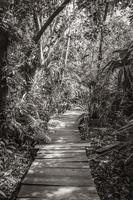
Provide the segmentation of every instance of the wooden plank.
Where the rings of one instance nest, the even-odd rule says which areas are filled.
[[[70,144],[72,141],[78,142],[77,143],[81,141],[80,137],[79,137],[75,135],[71,136],[73,135],[69,136],[68,135],[66,136],[59,135],[55,135],[51,138],[55,139],[59,139],[70,140]]]
[[[37,150],[38,149],[47,150],[64,150],[62,149],[68,150],[66,149],[71,150],[76,150],[85,149],[86,146],[72,146],[64,144],[62,145],[64,146],[60,146],[59,143],[57,146],[57,143],[55,147],[55,145],[48,145],[50,146],[46,145],[45,146],[43,145],[36,145]],[[88,146],[86,147],[90,147],[92,146]]]
[[[80,143],[72,143],[60,144],[56,144],[42,145],[36,145],[36,148],[41,149],[57,149],[55,148],[59,149],[64,148],[65,149],[69,148],[67,149],[74,148],[80,148],[91,147],[91,144],[89,143],[83,142],[85,143],[81,142],[82,143],[78,142]]]
[[[63,200],[65,199],[70,200],[74,199],[73,200],[77,199],[80,200],[89,200],[87,199],[93,200],[94,198],[94,200],[98,199],[98,197],[94,186],[86,187],[69,187],[71,186],[64,187],[60,187],[56,186],[52,187],[51,186],[49,187],[29,185],[23,185],[21,188],[21,189],[18,196],[20,198],[43,198],[43,200],[52,200],[50,199],[59,200]]]
[[[70,143],[66,143],[65,145],[63,144],[52,144],[44,145],[44,148],[55,147],[65,147],[63,146],[68,147],[79,147],[90,146],[90,143],[86,142],[72,143],[74,142]]]
[[[63,145],[65,146],[56,146],[56,148],[53,144],[53,146],[46,146],[46,147],[43,145],[36,145],[35,149],[44,150],[76,150],[85,149],[85,147],[83,146],[78,147],[80,146],[77,147],[67,146],[64,144]]]
[[[89,168],[89,166],[88,161],[81,162],[75,161],[68,162],[66,159],[61,159],[61,161],[58,159],[41,159],[43,160],[39,159],[37,159],[32,163],[31,167],[38,166],[38,167],[41,171],[41,169],[47,167],[54,168],[58,168],[56,167],[61,168],[59,167],[66,168]]]
[[[22,183],[21,189],[18,196],[17,200],[99,200],[91,175],[89,167],[88,160],[85,153],[85,147],[91,148],[90,143],[80,141],[80,135],[75,122],[78,118],[79,114],[80,115],[78,111],[74,112],[69,111],[65,115],[61,115],[61,118],[55,121],[52,119],[55,126],[56,131],[52,133],[53,142],[57,143],[46,145],[37,145],[36,148],[40,149],[37,154],[37,158],[35,160],[32,164],[27,174]]]
[[[62,177],[64,176],[45,176],[45,177],[41,175],[34,176],[32,175],[27,175],[23,181],[21,182],[24,184],[33,185],[31,184],[36,185],[53,186],[92,186],[92,180],[87,177],[88,176],[84,177],[67,176]]]
[[[38,168],[38,166],[33,166],[35,167],[31,167],[28,172],[27,175],[40,176],[40,175],[44,177],[45,179],[45,176],[74,176],[72,177],[77,176],[85,177],[87,176],[88,178],[89,170],[87,169],[82,169],[62,168]]]
[[[74,136],[72,135],[79,136],[80,135],[79,131],[76,127],[76,129],[74,128],[72,129],[68,128],[70,129],[66,128],[68,129],[65,128],[65,129],[53,132],[53,135],[62,136],[60,135],[65,136]]]
[[[71,197],[66,199],[67,198],[61,198],[59,197],[55,199],[53,196],[52,198],[48,197],[47,199],[41,198],[36,198],[32,197],[34,198],[18,198],[15,200],[100,200],[99,197],[93,197],[95,198],[89,197],[82,197],[81,199],[77,198],[73,199]]]
[[[74,156],[78,156],[82,155],[80,156],[84,155],[82,156],[86,155],[86,151],[84,150],[79,150],[71,151],[73,150],[69,151],[66,151],[68,150],[64,151],[60,150],[61,151],[53,151],[39,150],[37,153],[37,155],[54,155],[52,156],[64,155],[73,157]]]
[[[65,162],[63,161],[68,162],[74,162],[72,161],[81,162],[88,161],[88,160],[87,156],[83,156],[71,157],[60,158],[62,157],[55,158],[52,158],[48,157],[50,158],[46,158],[42,156],[40,156],[39,155],[35,158],[38,159],[43,160],[43,159],[47,162],[48,161],[49,163],[50,160],[54,162],[52,163],[59,162]]]
[[[37,152],[43,152],[45,154],[54,154],[63,153],[67,154],[72,153],[81,153],[79,152],[83,153],[84,152],[85,153],[86,152],[85,149],[64,149],[60,150],[60,149],[55,150],[57,149],[47,150],[41,149]],[[92,150],[92,148],[89,149]]]
[[[56,138],[60,138],[61,137],[65,139],[69,139],[72,140],[70,143],[74,140],[76,139],[77,141],[77,138],[80,142],[80,136],[78,132],[78,134],[76,133],[77,134],[69,133],[70,134],[66,133],[65,134],[63,133],[59,134],[53,134],[53,136],[51,137]],[[75,142],[76,142],[76,141],[75,140]]]
[[[73,158],[73,160],[78,159],[76,160],[82,159],[87,160],[87,158],[85,152],[80,153],[82,152],[77,153],[79,152],[73,153],[59,153],[61,152],[51,154],[47,154],[42,151],[39,151],[37,154],[36,158],[38,159],[42,158],[43,159],[51,159],[54,158],[54,159],[58,158],[56,159],[61,158],[59,159],[63,158],[67,158],[68,159]]]
[[[69,133],[70,134],[66,133],[65,134],[63,133],[58,134],[60,133],[56,134],[58,133],[54,134],[53,133],[53,138],[60,138],[61,137],[65,139],[71,139],[69,140],[73,139],[72,140],[71,142],[76,139],[77,140],[78,138],[80,142],[80,136],[78,132],[78,134],[76,133],[77,134]],[[63,130],[62,132],[64,132]],[[76,141],[75,140],[75,142],[76,142]]]
[[[70,142],[74,140],[70,139],[68,139],[58,138],[59,139],[52,138],[52,142],[59,144],[64,144],[65,146],[65,144]],[[80,140],[81,139],[77,139],[77,141],[75,138],[75,142],[79,142]]]

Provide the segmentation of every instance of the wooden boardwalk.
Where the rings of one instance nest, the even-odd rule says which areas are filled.
[[[56,130],[52,137],[52,144],[48,145],[40,146],[37,156],[35,160],[31,166],[26,176],[23,181],[17,200],[99,200],[91,175],[85,151],[85,146],[89,146],[89,143],[81,143],[80,137],[76,123],[77,120],[81,112],[74,110],[76,111],[68,111],[59,118],[61,119],[56,119],[51,122],[56,124],[55,130]]]

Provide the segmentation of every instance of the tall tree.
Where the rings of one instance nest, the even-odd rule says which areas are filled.
[[[72,0],[64,0],[63,4],[62,2],[61,4],[53,13],[46,21],[39,31],[38,30],[37,34],[34,35],[33,40],[36,43],[34,44],[38,44],[40,40],[40,39],[46,30],[52,23],[53,21],[61,12],[71,1]],[[29,84],[32,77],[34,76],[36,69],[37,66],[34,66],[34,63],[33,65],[30,69],[30,66],[27,66],[27,63],[22,69],[23,73],[25,73],[25,74],[27,85],[26,87],[29,91],[30,87],[29,88],[30,84]],[[32,52],[32,49],[30,48],[26,55],[27,57],[31,57],[30,56]],[[39,29],[39,23],[37,26],[37,22],[36,25]],[[42,51],[41,49],[41,53],[42,55]],[[35,18],[35,15],[34,16]]]
[[[70,3],[71,0],[65,0],[53,13],[44,24],[41,29],[34,38],[35,43],[39,43],[38,42],[40,39],[42,35],[48,27],[59,14],[66,6],[69,2]]]
[[[0,122],[4,120],[5,116],[4,111],[5,111],[6,103],[7,90],[8,90],[6,78],[6,73],[5,68],[7,56],[7,51],[9,43],[9,31],[6,25],[3,21],[3,18],[6,11],[9,5],[9,2],[7,1],[2,0],[0,3]]]

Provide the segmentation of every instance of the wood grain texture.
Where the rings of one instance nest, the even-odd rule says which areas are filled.
[[[39,149],[36,158],[32,164],[25,178],[23,179],[20,191],[17,200],[99,200],[97,193],[90,171],[88,160],[85,151],[85,147],[91,148],[90,143],[83,142],[81,141],[76,122],[79,117],[79,113],[74,111],[68,111],[58,119],[54,120],[50,123],[54,125],[56,131],[52,133],[53,139],[53,143],[48,145],[39,145],[35,147]]]

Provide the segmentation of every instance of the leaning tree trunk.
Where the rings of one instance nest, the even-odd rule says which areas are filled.
[[[6,76],[6,72],[5,68],[7,52],[8,44],[8,33],[1,25],[0,27],[0,126],[3,120],[5,120],[5,116],[6,102],[8,88],[7,85]]]
[[[38,44],[42,36],[46,30],[51,24],[53,21],[61,12],[71,1],[72,0],[64,0],[64,1],[51,15],[42,26],[41,28],[33,38],[33,41],[37,44]],[[33,62],[33,67],[31,68],[26,62],[25,66],[22,67],[21,72],[22,73],[24,74],[24,77],[26,81],[26,88],[24,88],[26,92],[29,92],[31,85],[31,78],[33,78],[35,74],[36,70],[38,66],[36,64],[38,63]],[[31,57],[30,56],[32,52],[32,48],[30,48],[26,54],[27,57]],[[36,27],[38,26],[36,16],[34,11],[34,15],[33,13],[34,20]],[[43,62],[45,62],[44,60]],[[23,95],[23,92],[22,93]]]

